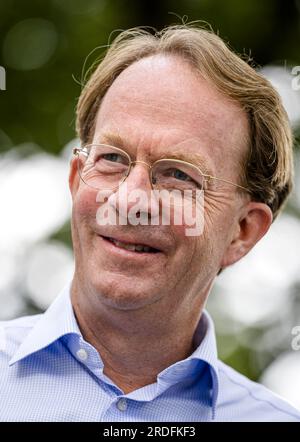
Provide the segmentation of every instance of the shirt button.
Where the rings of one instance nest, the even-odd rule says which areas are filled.
[[[126,411],[127,407],[127,403],[126,398],[120,398],[117,403],[117,408],[121,411]]]
[[[87,360],[88,356],[87,352],[85,351],[87,350],[85,350],[81,348],[82,349],[79,349],[76,353],[77,357],[81,360],[83,361]]]

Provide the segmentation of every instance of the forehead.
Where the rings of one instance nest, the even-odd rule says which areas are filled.
[[[171,146],[182,146],[184,150],[192,150],[207,159],[212,167],[221,161],[223,170],[229,168],[238,163],[246,148],[246,142],[248,130],[247,117],[238,104],[221,94],[212,84],[205,80],[184,60],[177,56],[168,56],[156,55],[138,61],[131,65],[119,75],[108,90],[103,100],[97,115],[94,140],[100,140],[103,132],[114,132],[149,154]],[[194,143],[185,143],[189,139],[194,139]]]

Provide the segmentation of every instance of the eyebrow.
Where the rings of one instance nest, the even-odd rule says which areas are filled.
[[[188,162],[191,163],[196,166],[200,169],[202,173],[210,175],[213,175],[212,172],[207,163],[201,154],[193,153],[185,153],[180,150],[174,148],[169,154],[168,152],[162,155],[159,154],[157,159],[169,158],[170,159],[175,159]]]
[[[191,153],[186,153],[182,150],[185,148],[180,148],[173,146],[171,152],[158,153],[156,160],[165,158],[172,159],[176,159],[188,162],[193,164],[198,167],[202,173],[213,176],[213,173],[207,162],[200,153],[195,152]],[[119,134],[112,132],[106,132],[99,135],[96,140],[95,139],[96,143],[101,143],[108,144],[126,151],[126,147],[130,146],[130,143],[126,141]],[[184,144],[184,141],[181,143],[179,144]]]

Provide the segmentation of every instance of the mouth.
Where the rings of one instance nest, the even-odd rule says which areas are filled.
[[[161,252],[159,249],[154,248],[147,245],[135,243],[130,243],[122,241],[117,240],[113,238],[100,235],[102,239],[111,243],[116,247],[122,249],[139,254],[153,254]]]

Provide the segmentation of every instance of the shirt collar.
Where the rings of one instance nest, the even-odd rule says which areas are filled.
[[[41,316],[18,348],[9,362],[10,366],[30,355],[50,345],[61,337],[71,333],[82,336],[76,321],[71,302],[70,296],[71,280],[62,290],[54,301],[46,311]]]
[[[63,336],[71,334],[82,336],[75,317],[70,297],[71,280],[62,290],[54,301],[46,311],[39,319],[18,348],[9,362],[9,366],[48,346]],[[197,361],[204,361],[208,366],[211,374],[212,382],[212,408],[214,417],[219,387],[217,348],[213,321],[207,311],[203,310],[201,317],[194,334],[194,338],[195,350],[190,356],[183,360],[179,361],[162,371],[158,376],[158,381],[164,384],[163,389],[193,374],[197,368]]]
[[[162,371],[158,376],[158,380],[163,379],[163,384],[162,388],[165,389],[174,384],[199,373],[199,362],[205,363],[210,372],[211,378],[211,402],[213,418],[214,420],[219,388],[218,359],[217,348],[214,324],[212,319],[206,310],[203,310],[194,335],[194,347],[196,347],[193,353],[185,359],[179,361]]]
[[[206,310],[203,310],[199,323],[194,336],[197,347],[196,349],[190,357],[191,359],[196,358],[206,362],[210,369],[212,380],[212,397],[213,419],[215,418],[215,414],[218,395],[219,389],[219,383],[218,360],[216,337],[214,324],[212,319]]]

